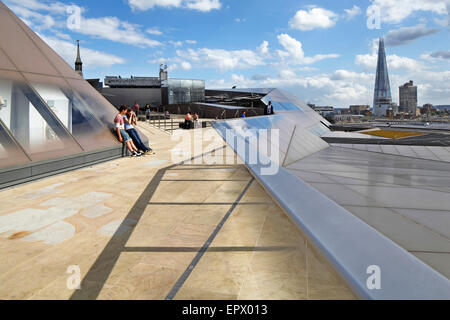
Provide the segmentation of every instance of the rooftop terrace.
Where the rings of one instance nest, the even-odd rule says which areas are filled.
[[[173,140],[165,133],[142,123],[139,130],[147,134],[157,154],[140,158],[124,158],[33,182],[1,191],[0,228],[0,299],[355,299],[354,295],[332,268],[309,242],[236,157],[235,153],[219,139],[215,147],[216,151],[201,158],[191,159],[202,154],[185,155],[186,162],[172,163],[171,151],[183,136],[193,136],[199,130],[210,135],[217,135],[212,128],[181,132]],[[66,272],[71,265],[80,267],[81,290],[69,289],[67,284],[72,275]],[[207,165],[214,160],[224,164],[224,156],[237,161],[232,165]]]

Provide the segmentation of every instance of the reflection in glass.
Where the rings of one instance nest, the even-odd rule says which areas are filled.
[[[112,132],[116,109],[84,80],[55,52],[0,1],[0,169],[23,163],[55,159],[96,150],[101,151],[107,148],[115,148],[121,145]]]
[[[59,156],[82,151],[80,147],[78,146],[64,126],[36,92],[24,82],[13,80],[0,79],[0,94],[5,102],[5,107],[1,108],[0,113],[0,118],[5,126],[12,134],[14,138],[20,145],[31,157],[32,161],[41,160],[50,156]],[[52,96],[53,105],[56,112],[63,114],[64,110],[64,101],[60,97]]]
[[[116,140],[109,129],[98,119],[88,107],[86,103],[61,79],[43,76],[25,74],[27,78],[33,81],[32,86],[64,125],[80,144],[85,151],[89,151],[103,147],[111,146]],[[39,80],[40,83],[34,82]],[[45,82],[48,84],[43,84]]]

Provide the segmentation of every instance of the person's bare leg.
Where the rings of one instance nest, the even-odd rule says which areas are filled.
[[[134,151],[132,147],[132,141],[128,141],[126,144],[127,147],[130,152],[131,153],[135,152]]]
[[[139,151],[134,144],[134,142],[132,141],[130,141],[132,147],[134,151],[139,152]]]

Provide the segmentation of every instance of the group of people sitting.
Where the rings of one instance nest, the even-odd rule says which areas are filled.
[[[191,112],[188,112],[185,118],[185,126],[184,124],[185,129],[188,129],[195,128],[198,123],[199,119],[199,117],[197,113],[192,114]]]
[[[119,113],[115,116],[114,122],[119,141],[125,144],[132,157],[139,157],[146,154],[152,153],[153,150],[145,145],[142,141],[136,129],[133,127],[137,125],[137,117],[135,112],[128,106],[122,105],[119,109]]]

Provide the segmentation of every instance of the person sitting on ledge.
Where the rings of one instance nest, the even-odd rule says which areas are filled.
[[[152,149],[147,147],[142,141],[137,131],[134,127],[134,124],[135,126],[137,122],[136,120],[136,116],[133,111],[129,107],[126,114],[126,115],[123,116],[124,122],[125,130],[129,135],[132,139],[134,144],[138,149],[140,153],[144,154],[149,153],[153,150]]]
[[[124,121],[123,116],[125,116],[127,112],[128,108],[125,106],[121,106],[119,109],[119,113],[115,116],[114,122],[119,141],[127,146],[127,148],[130,152],[132,157],[137,157],[142,156],[142,153],[138,152],[138,150],[134,144],[132,139],[131,138],[125,130]]]
[[[241,118],[246,118],[246,112],[244,111],[241,116]]]
[[[269,102],[266,109],[266,114],[269,115],[273,115],[274,113],[274,111],[273,106],[271,101],[269,101]]]
[[[201,128],[201,124],[199,120],[199,117],[197,113],[194,113],[193,118],[194,123],[194,127],[195,129],[200,128]]]
[[[185,118],[185,129],[191,129],[193,122],[193,118],[191,112],[188,112]]]

